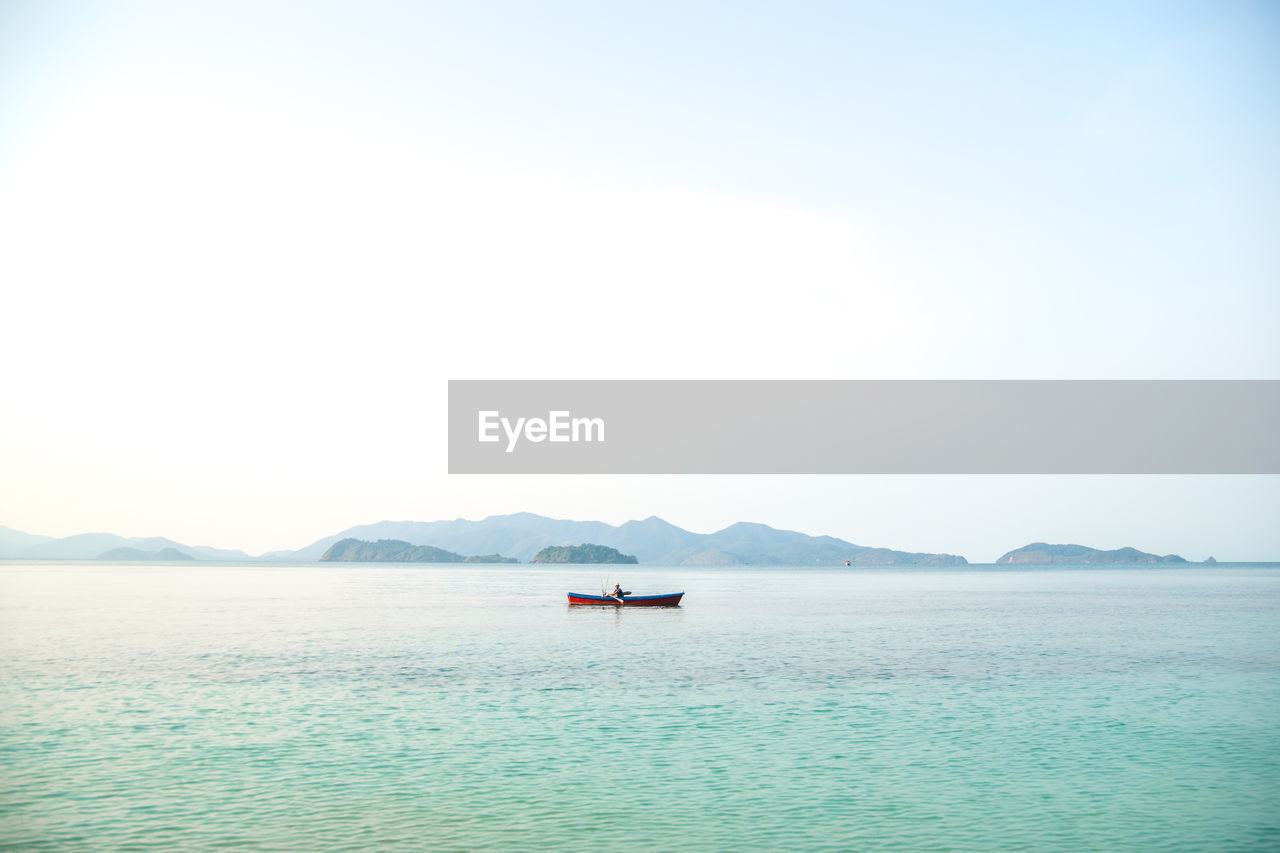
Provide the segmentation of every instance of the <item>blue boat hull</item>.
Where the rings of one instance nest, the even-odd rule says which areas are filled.
[[[608,596],[572,593],[567,596],[570,605],[625,606],[672,607],[679,606],[683,592],[667,594],[651,595],[626,595],[621,600]]]

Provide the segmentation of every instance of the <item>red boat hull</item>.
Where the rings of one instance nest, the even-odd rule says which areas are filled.
[[[635,607],[678,607],[684,592],[679,593],[639,596],[633,595],[625,596],[620,600],[606,596],[572,593],[568,593],[568,601],[570,605],[616,606]]]

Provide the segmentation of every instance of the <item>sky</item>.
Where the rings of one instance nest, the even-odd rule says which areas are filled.
[[[655,514],[702,533],[745,519],[869,545],[957,553],[984,562],[1034,539],[1243,560],[1280,559],[1280,477],[465,477],[446,474],[446,381],[452,378],[1280,379],[1280,49],[1280,9],[1270,3],[324,3],[11,2],[0,4],[0,365],[0,525],[52,536],[99,530],[260,551],[298,547],[352,525],[386,519],[477,518],[513,510],[618,523]]]

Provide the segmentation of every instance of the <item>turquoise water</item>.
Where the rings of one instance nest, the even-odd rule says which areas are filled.
[[[1280,850],[1280,567],[874,571],[627,569],[613,577],[637,592],[688,591],[681,609],[569,609],[563,593],[600,589],[598,568],[329,566],[247,567],[0,564],[0,840],[17,849],[598,850],[1206,851]]]

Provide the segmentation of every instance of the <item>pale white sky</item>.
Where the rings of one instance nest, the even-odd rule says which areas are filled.
[[[0,437],[0,524],[49,536],[99,530],[260,551],[301,545],[351,525],[387,518],[428,520],[523,510],[615,522],[655,514],[705,532],[743,518],[888,547],[956,552],[983,561],[1036,538],[1241,559],[1280,559],[1280,482],[1275,478],[489,478],[445,475],[445,382],[450,378],[1269,378],[1278,377],[1280,146],[1280,17],[1271,4],[1129,4],[888,8],[858,4],[698,5],[359,4],[190,4],[8,3],[0,13],[0,281],[4,281]]]

